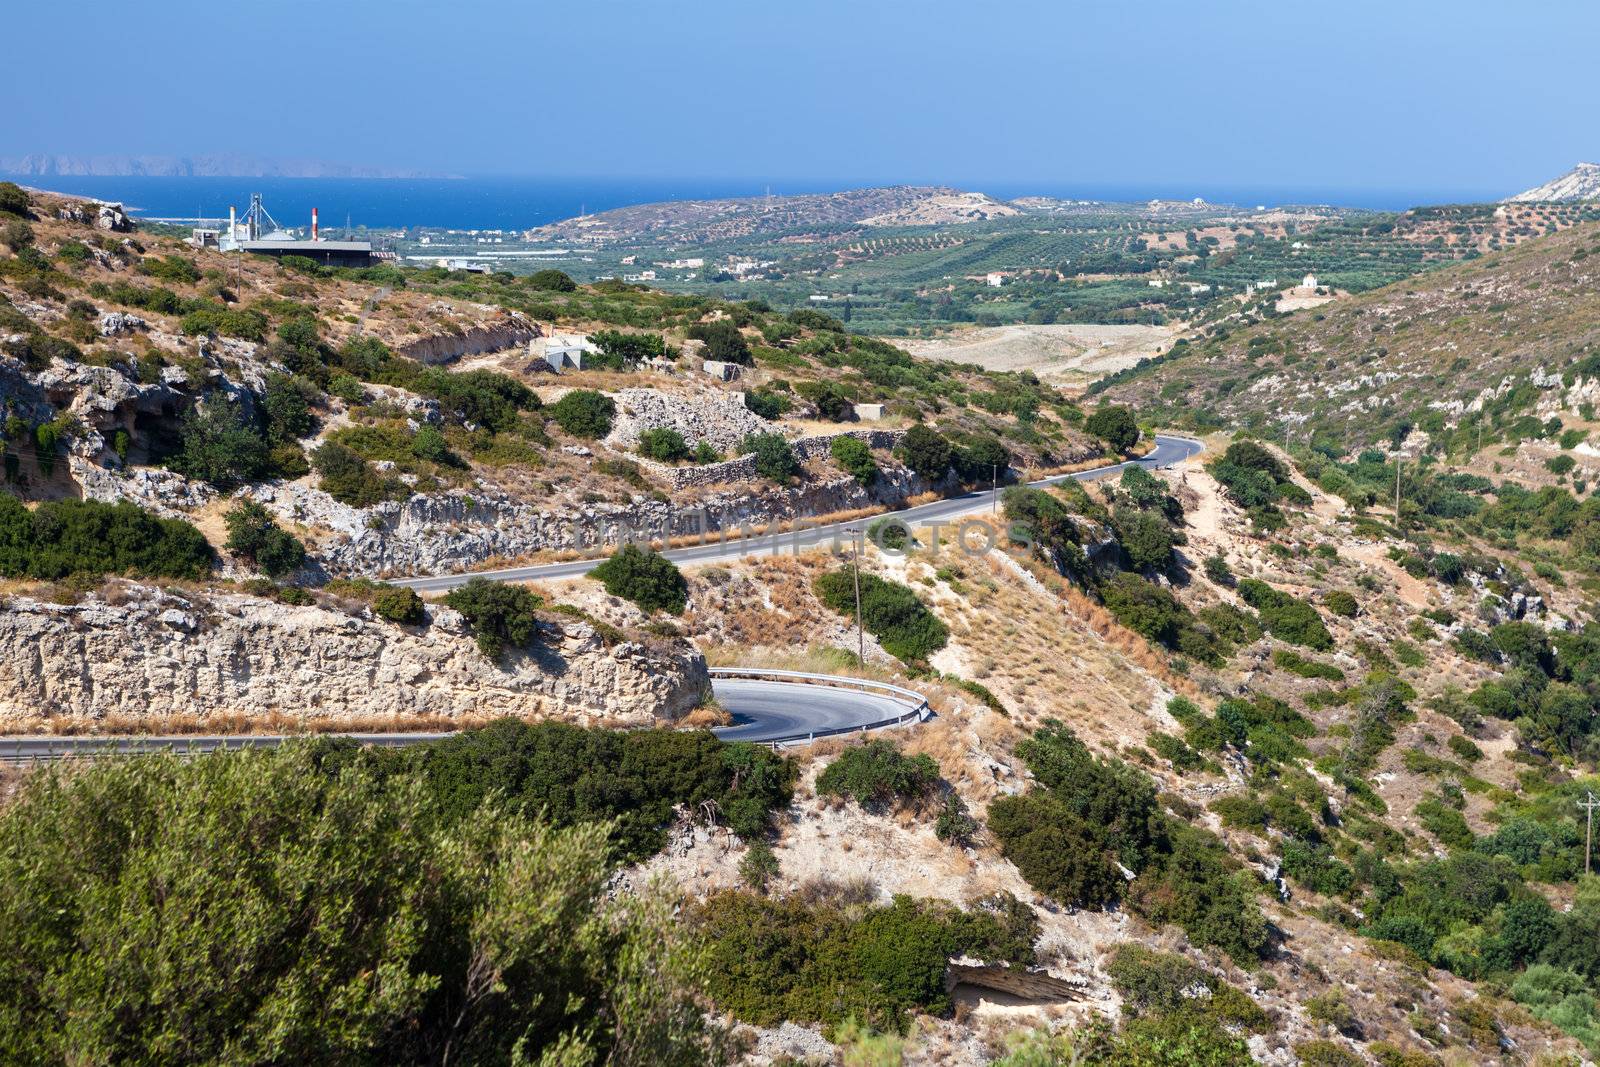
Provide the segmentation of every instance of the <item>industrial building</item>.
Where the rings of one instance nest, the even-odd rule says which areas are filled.
[[[250,207],[243,219],[236,218],[235,210],[230,205],[228,221],[224,228],[195,228],[188,242],[197,247],[212,248],[225,252],[243,252],[277,257],[299,256],[329,267],[368,267],[383,259],[394,259],[393,253],[375,251],[370,241],[330,241],[322,239],[319,232],[317,210],[312,209],[309,239],[302,238],[294,231],[281,227],[265,209],[260,193],[252,194]]]

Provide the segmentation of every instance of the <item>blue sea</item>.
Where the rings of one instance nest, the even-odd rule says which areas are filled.
[[[315,206],[325,227],[341,228],[347,223],[374,228],[422,227],[517,230],[618,207],[671,200],[758,196],[770,189],[774,194],[816,193],[891,183],[843,179],[825,182],[796,182],[702,179],[661,180],[601,178],[477,177],[457,179],[346,179],[105,177],[9,177],[13,181],[44,189],[123,202],[133,214],[155,218],[225,218],[230,204],[243,212],[255,192],[261,193],[267,209],[282,226],[305,226]],[[1212,203],[1244,205],[1324,204],[1397,211],[1415,205],[1491,200],[1505,193],[1488,190],[1407,190],[1210,187],[1167,184],[1108,186],[1091,184],[948,183],[1006,199],[1032,195],[1128,202],[1153,198],[1188,199],[1199,196]]]

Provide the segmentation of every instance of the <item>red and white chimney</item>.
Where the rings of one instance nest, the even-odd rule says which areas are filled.
[[[319,240],[318,227],[318,211],[314,206],[311,210],[311,240],[314,242]]]

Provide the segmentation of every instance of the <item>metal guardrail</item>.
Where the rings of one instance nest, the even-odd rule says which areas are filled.
[[[892,699],[908,703],[908,710],[902,714],[864,724],[793,733],[775,738],[766,738],[756,743],[775,746],[810,741],[825,737],[864,733],[878,729],[905,724],[914,720],[927,721],[933,714],[930,703],[923,694],[907,688],[875,680],[778,669],[722,667],[707,670],[714,677],[765,679],[796,684],[808,684],[838,688],[851,688],[885,693]]]

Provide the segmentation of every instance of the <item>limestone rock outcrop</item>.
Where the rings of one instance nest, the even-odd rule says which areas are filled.
[[[506,715],[642,726],[679,717],[697,705],[710,685],[704,658],[682,639],[621,640],[609,645],[593,627],[577,618],[545,623],[531,649],[508,651],[497,665],[481,655],[460,614],[435,606],[426,626],[402,626],[324,605],[292,606],[228,592],[174,593],[143,585],[125,584],[73,605],[13,596],[0,609],[0,728],[16,731],[68,724],[84,728],[99,722],[157,732],[218,717],[257,718],[274,729],[315,720],[373,728],[422,720],[471,722]]]
[[[778,427],[745,407],[742,393],[721,390],[680,395],[644,388],[617,390],[612,397],[617,409],[617,415],[606,443],[621,449],[633,449],[644,431],[663,428],[677,430],[691,447],[701,440],[707,441],[720,452],[734,450],[747,435],[774,431]]]
[[[524,346],[542,334],[538,325],[514,313],[508,313],[491,322],[462,327],[425,336],[401,345],[398,350],[404,355],[428,365],[446,364],[463,357],[507,350]]]

